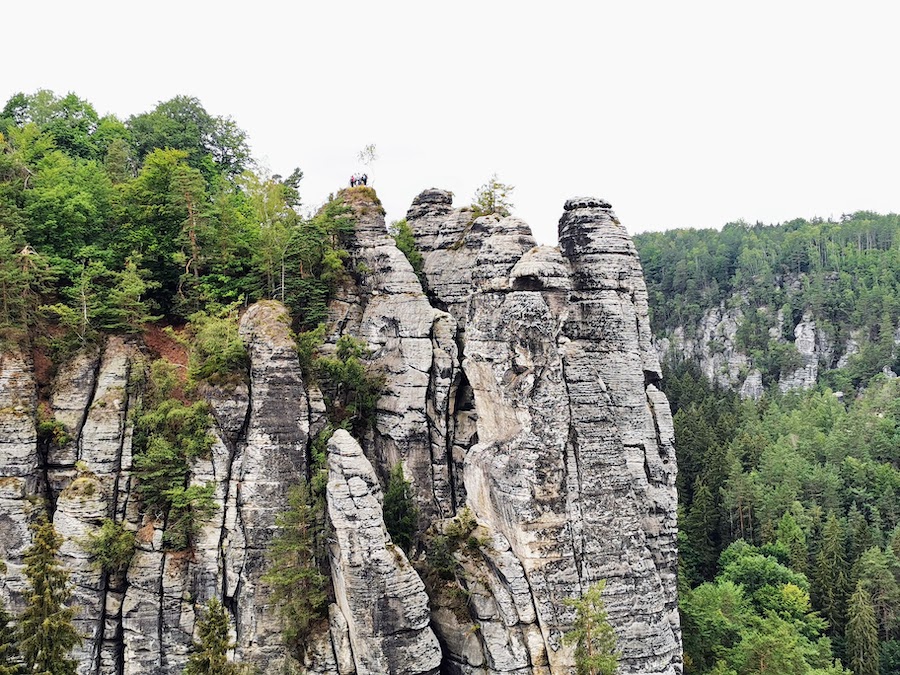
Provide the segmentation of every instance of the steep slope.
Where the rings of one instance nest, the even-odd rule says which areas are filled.
[[[696,360],[709,381],[740,391],[743,397],[759,398],[768,385],[784,391],[809,389],[822,382],[839,391],[862,387],[879,372],[891,378],[900,372],[900,307],[896,299],[900,290],[900,220],[897,216],[860,212],[842,216],[841,221],[799,220],[772,226],[730,223],[721,230],[677,230],[641,234],[634,238],[646,271],[656,345],[661,356]]]
[[[606,578],[606,601],[621,650],[621,673],[673,674],[682,670],[675,588],[675,466],[671,418],[665,397],[658,390],[659,364],[650,343],[646,291],[633,244],[606,202],[594,199],[569,200],[560,223],[560,248],[537,247],[525,222],[453,209],[449,193],[430,189],[416,199],[407,218],[425,255],[425,289],[389,236],[374,192],[360,187],[343,194],[355,217],[346,276],[329,308],[329,331],[322,353],[331,354],[343,334],[363,340],[385,382],[371,425],[354,438],[340,429],[327,445],[327,504],[333,596],[326,621],[307,645],[305,671],[319,673],[563,673],[573,668],[573,648],[561,644],[574,612],[562,602]],[[9,352],[0,364],[1,546],[7,568],[0,594],[13,608],[22,606],[21,554],[28,544],[33,495],[49,496],[54,522],[65,539],[62,558],[72,573],[85,641],[78,654],[80,673],[177,673],[186,663],[201,608],[210,597],[222,600],[234,625],[234,658],[273,670],[287,657],[277,614],[262,576],[277,514],[287,508],[289,487],[308,479],[312,439],[324,425],[324,396],[303,377],[284,306],[268,300],[247,308],[239,328],[250,358],[246,379],[200,387],[213,415],[211,451],[191,461],[190,483],[212,486],[214,508],[189,551],[172,551],[164,539],[174,524],[142,510],[134,479],[134,413],[145,401],[146,350],[132,338],[111,337],[99,352],[80,357],[59,371],[48,406],[67,437],[38,437],[33,366],[24,355]],[[386,535],[380,483],[400,463],[419,510],[419,545],[408,558]],[[137,550],[125,573],[103,573],[87,557],[82,543],[108,517],[137,534]],[[436,574],[435,542],[452,540],[460,532],[458,543],[446,551],[451,579]]]
[[[572,617],[559,599],[576,594],[598,579],[608,578],[610,617],[623,639],[623,672],[675,672],[680,654],[675,596],[674,454],[669,407],[654,385],[660,370],[650,343],[645,291],[633,245],[605,202],[592,199],[569,200],[560,223],[560,251],[536,246],[526,225],[515,218],[482,217],[461,227],[466,213],[450,209],[450,194],[432,190],[418,196],[407,218],[422,246],[429,293],[460,321],[463,378],[458,386],[466,405],[455,415],[461,429],[476,428],[465,437],[475,443],[465,449],[462,486],[476,517],[495,540],[480,552],[503,594],[514,599],[517,612],[480,615],[488,672],[514,672],[523,668],[564,670],[572,655],[560,647],[560,635]],[[484,627],[494,621],[518,629],[493,640]],[[464,654],[452,654],[463,672],[479,672]],[[505,581],[522,579],[524,586]]]

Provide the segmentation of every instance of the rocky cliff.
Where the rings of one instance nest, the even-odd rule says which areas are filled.
[[[577,597],[597,580],[607,579],[605,601],[618,639],[621,673],[680,674],[680,633],[676,603],[675,457],[669,404],[657,387],[661,369],[650,341],[646,291],[634,245],[606,202],[591,198],[569,199],[559,224],[559,248],[537,246],[527,225],[517,218],[480,217],[453,207],[449,192],[426,190],[414,202],[407,217],[424,258],[422,281],[388,235],[378,203],[365,187],[345,193],[355,218],[346,277],[330,307],[326,354],[343,334],[363,339],[385,383],[370,427],[356,438],[340,429],[328,441],[326,492],[332,593],[327,619],[306,645],[305,673],[542,674],[571,672],[575,653],[561,641],[575,614],[562,600]],[[291,486],[307,479],[312,439],[325,424],[323,394],[303,377],[283,306],[264,301],[245,310],[240,329],[251,363],[246,379],[201,389],[214,417],[212,451],[191,463],[191,482],[214,485],[215,509],[189,552],[165,549],[166,521],[142,512],[132,479],[133,412],[141,403],[147,349],[136,339],[110,338],[99,352],[82,355],[59,371],[46,407],[66,433],[49,439],[39,435],[34,367],[28,353],[6,352],[0,363],[0,551],[6,566],[0,596],[15,608],[23,601],[22,553],[29,543],[28,523],[46,496],[64,544],[60,557],[72,573],[84,641],[78,653],[80,673],[177,673],[187,661],[201,606],[211,597],[222,599],[234,626],[234,657],[267,672],[282,672],[288,661],[275,607],[263,579],[266,553]],[[419,515],[419,545],[408,555],[389,539],[382,511],[384,478],[398,463],[409,481]],[[137,551],[126,572],[106,575],[93,566],[80,544],[108,517],[137,533]],[[463,541],[448,551],[452,575],[434,575],[429,541],[463,530]]]
[[[654,344],[660,359],[688,359],[696,361],[705,377],[719,386],[736,390],[743,398],[759,399],[765,391],[763,374],[747,348],[741,346],[738,333],[745,318],[742,299],[737,299],[707,309],[697,326],[680,326],[667,330],[661,330]],[[783,369],[772,381],[782,393],[794,390],[805,390],[814,388],[823,372],[846,367],[864,342],[862,329],[854,330],[842,340],[836,341],[823,331],[809,311],[804,312],[799,322],[788,333],[783,330],[783,311],[764,306],[755,310],[773,317],[774,326],[768,330],[769,339],[775,346],[792,348],[795,354],[790,367]],[[900,329],[891,337],[895,351],[900,345]],[[881,371],[888,379],[898,376],[888,365]]]

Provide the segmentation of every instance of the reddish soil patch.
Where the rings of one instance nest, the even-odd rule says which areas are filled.
[[[154,533],[154,522],[152,519],[148,519],[146,523],[136,532],[136,539],[142,543],[148,543],[152,541]]]
[[[51,359],[46,348],[39,347],[35,347],[33,351],[33,359],[35,380],[37,385],[39,400],[43,402],[49,401],[53,377],[56,371],[56,366]]]
[[[186,369],[188,362],[188,352],[186,347],[167,331],[164,325],[153,324],[148,326],[143,334],[144,341],[149,350],[157,357],[165,359]],[[183,333],[184,328],[172,328],[176,335]]]
[[[184,392],[187,381],[188,349],[178,338],[184,333],[184,326],[177,328],[172,327],[171,332],[167,330],[167,326],[159,324],[148,325],[142,336],[146,347],[154,357],[163,359],[178,366],[177,373],[181,386],[176,387],[171,393],[172,397],[187,405],[193,403],[195,399]]]

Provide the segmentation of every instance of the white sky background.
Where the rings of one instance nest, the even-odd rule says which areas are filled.
[[[538,2],[397,2],[382,0],[212,2],[159,0],[152,2],[35,0],[2,3],[0,104],[15,92],[49,88],[62,95],[70,91],[124,120],[178,94],[197,96],[212,115],[231,115],[249,135],[254,155],[277,174],[303,169],[302,195],[307,206],[317,205],[349,180],[360,148],[374,142],[380,156],[367,173],[388,211],[388,221],[403,217],[414,195],[431,186],[452,190],[462,206],[494,172],[514,187],[514,213],[529,222],[541,243],[553,243],[564,200],[588,194],[608,199],[630,232],[686,226],[717,227],[734,220],[777,222],[799,217],[836,217],[859,209],[900,212],[900,54],[896,45],[900,4],[861,2]]]

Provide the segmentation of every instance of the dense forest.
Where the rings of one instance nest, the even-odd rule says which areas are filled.
[[[678,327],[690,332],[711,307],[741,308],[743,316],[736,336],[738,345],[762,371],[767,382],[797,366],[796,353],[786,341],[773,335],[792,337],[794,329],[805,315],[812,319],[825,340],[836,347],[830,361],[821,365],[827,370],[828,383],[838,390],[862,385],[886,366],[898,366],[894,340],[900,317],[900,216],[860,212],[843,216],[839,222],[795,220],[776,226],[730,222],[721,231],[683,229],[635,235],[648,287],[654,334],[663,335]],[[860,348],[841,369],[834,369],[845,345],[852,338]]]
[[[100,117],[90,104],[73,94],[62,97],[41,91],[12,97],[0,113],[0,328],[9,339],[26,327],[28,335],[48,336],[53,351],[70,350],[95,338],[102,331],[137,331],[156,318],[181,323],[197,311],[218,312],[230,305],[267,297],[285,300],[304,328],[315,327],[324,315],[329,293],[342,268],[341,236],[352,226],[346,205],[334,198],[313,218],[301,218],[297,189],[303,173],[297,168],[287,178],[261,170],[251,161],[245,133],[229,118],[210,115],[195,98],[177,97],[124,121],[110,115]]]
[[[713,307],[740,308],[736,342],[762,371],[767,390],[759,401],[745,400],[705,378],[691,355],[668,353],[663,385],[674,412],[678,457],[680,584],[687,673],[827,673],[834,656],[855,674],[900,672],[900,535],[897,498],[900,478],[900,387],[896,331],[900,314],[900,217],[859,211],[836,222],[795,220],[778,226],[728,224],[721,230],[677,230],[635,236],[649,289],[652,327],[657,336],[692,330]],[[819,363],[819,383],[813,390],[780,393],[777,378],[799,364],[791,339],[800,320],[811,320],[834,349],[829,360]],[[852,337],[859,350],[838,364],[843,348]]]

